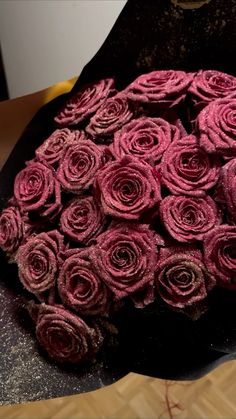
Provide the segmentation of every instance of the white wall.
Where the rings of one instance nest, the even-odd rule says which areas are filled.
[[[95,54],[105,39],[125,4],[125,0],[6,0],[0,1],[0,38],[3,58],[9,90],[11,98],[36,91],[62,80],[68,79],[80,73],[83,67]]]

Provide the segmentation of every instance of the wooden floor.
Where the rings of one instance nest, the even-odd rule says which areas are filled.
[[[202,379],[192,382],[168,382],[134,374],[129,375],[111,386],[86,394],[21,405],[0,407],[0,419],[125,419],[165,419],[169,418],[208,419],[236,419],[236,361],[231,361],[221,366]],[[171,410],[168,411],[168,404]]]

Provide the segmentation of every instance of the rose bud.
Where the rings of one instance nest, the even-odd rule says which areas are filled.
[[[112,153],[116,159],[122,158],[126,155],[131,155],[139,159],[156,164],[161,160],[163,153],[168,147],[173,140],[178,140],[180,137],[179,130],[175,127],[163,119],[159,118],[154,118],[143,117],[133,120],[127,124],[119,131],[115,133],[114,139],[114,143],[110,145],[110,148]]]
[[[158,205],[161,199],[160,190],[160,183],[156,172],[154,168],[148,164],[130,156],[126,156],[120,160],[109,163],[101,170],[98,172],[95,183],[97,195],[100,200],[105,214],[118,218],[129,220],[137,220],[146,212],[155,206]]]
[[[97,111],[97,110],[106,99],[115,92],[114,87],[114,81],[110,78],[102,80],[83,86],[81,90],[77,92],[74,96],[70,98],[62,108],[54,119],[57,125],[62,127],[66,126],[75,125],[85,120]]]
[[[61,209],[61,197],[60,184],[56,179],[52,170],[39,162],[30,162],[28,166],[17,174],[14,185],[14,195],[17,202],[23,212],[34,211],[38,212],[39,215],[51,219],[55,217]]]
[[[172,143],[163,155],[161,168],[162,180],[163,184],[169,189],[171,193],[176,195],[181,194],[193,196],[202,196],[217,183],[220,171],[220,162],[216,156],[209,156],[198,144],[197,137],[190,135]]]
[[[223,287],[231,289],[236,291],[236,226],[222,225],[212,230],[205,236],[203,246],[204,244],[204,257],[205,263],[209,270],[215,276],[217,280],[217,284]]]
[[[189,306],[206,298],[208,293],[215,285],[215,279],[207,270],[201,259],[201,252],[190,247],[181,247],[174,247],[164,248],[160,250],[160,257],[157,265],[156,278],[156,293],[172,308],[184,308]]]
[[[203,240],[205,234],[210,231],[222,221],[216,205],[212,198],[208,197],[200,197],[172,196],[168,196],[160,203],[160,214],[162,222],[169,233],[174,239],[180,242],[190,243],[196,241]]]
[[[110,294],[106,286],[94,270],[88,256],[88,252],[75,249],[65,253],[66,259],[61,268],[58,280],[58,288],[61,299],[63,303],[70,308],[84,315],[103,315],[108,314],[110,302]]]
[[[62,232],[72,240],[80,243],[87,244],[91,238],[96,237],[101,231],[103,227],[105,219],[104,215],[100,208],[98,204],[93,197],[89,196],[90,197],[85,197],[77,198],[73,199],[69,204],[63,211],[61,215],[60,224]]]
[[[219,99],[211,103],[202,110],[198,117],[196,122],[198,130],[200,134],[200,146],[205,149],[209,153],[217,153],[224,156],[231,155],[236,155],[236,99],[231,99]]]
[[[16,255],[16,260],[18,267],[18,272],[20,281],[27,290],[36,295],[52,288],[53,287],[58,276],[59,271],[60,255],[65,249],[64,245],[63,236],[56,230],[48,232],[45,232],[29,237],[25,244],[20,246]]]

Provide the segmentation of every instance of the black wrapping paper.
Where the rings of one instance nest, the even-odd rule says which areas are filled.
[[[52,363],[38,347],[34,337],[33,326],[25,310],[25,300],[28,296],[24,293],[17,279],[16,266],[9,265],[1,252],[0,259],[0,396],[0,404],[23,402],[64,396],[92,390],[112,383],[131,371],[156,377],[175,380],[197,379],[221,363],[236,357],[236,324],[235,315],[236,293],[216,290],[211,295],[211,310],[195,322],[180,314],[171,312],[154,304],[141,311],[126,307],[114,320],[119,330],[119,339],[109,343],[97,362],[83,367],[59,367]],[[25,161],[33,157],[34,151],[55,128],[53,124],[53,117],[63,102],[69,95],[78,90],[83,83],[106,77],[115,77],[118,88],[123,88],[138,75],[156,69],[179,69],[190,71],[212,68],[236,75],[236,64],[235,60],[236,44],[235,20],[236,16],[236,0],[181,1],[173,0],[129,0],[123,10],[105,42],[93,59],[86,65],[71,93],[59,97],[43,107],[26,128],[0,174],[0,206],[4,207],[12,194],[14,177],[24,166]],[[205,3],[198,9],[199,3]]]

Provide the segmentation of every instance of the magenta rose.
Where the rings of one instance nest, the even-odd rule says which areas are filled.
[[[29,291],[37,295],[52,288],[55,284],[59,272],[60,254],[65,250],[63,236],[56,230],[48,232],[45,232],[29,237],[26,243],[20,246],[16,255],[16,260],[18,267],[19,278],[24,287]]]
[[[163,155],[161,168],[162,180],[163,184],[175,195],[182,194],[193,196],[202,196],[217,183],[220,171],[220,162],[217,157],[208,155],[198,144],[196,136],[190,135],[172,143]]]
[[[76,249],[75,250],[71,250],[65,253],[66,259],[61,268],[58,280],[58,285],[59,293],[63,303],[70,308],[84,315],[103,315],[108,313],[110,302],[110,294],[107,287],[102,281],[98,273],[94,271],[93,267],[89,258],[89,252]]]
[[[211,102],[219,98],[227,97],[233,93],[236,93],[236,77],[214,70],[199,70],[196,74],[189,88],[190,97],[194,103],[199,109],[203,108]]]
[[[38,160],[45,164],[53,167],[57,167],[60,160],[64,151],[66,145],[80,141],[86,139],[84,132],[78,130],[72,131],[66,128],[62,129],[58,129],[53,132],[50,137],[46,139],[42,145],[35,151],[36,156]]]
[[[134,106],[130,102],[125,95],[119,93],[106,101],[97,111],[95,115],[90,119],[90,123],[86,128],[86,132],[90,134],[93,138],[100,137],[104,137],[111,136],[124,125],[130,121],[134,115]]]
[[[80,193],[89,188],[93,184],[94,178],[99,168],[101,168],[105,161],[103,158],[104,154],[102,149],[100,148],[90,140],[80,141],[79,145],[70,144],[66,149],[61,159],[57,173],[57,178],[63,188],[67,191],[75,193]]]
[[[7,253],[10,254],[14,253],[18,248],[21,242],[24,237],[26,227],[18,208],[13,206],[4,209],[0,215],[0,248]]]
[[[184,99],[188,88],[192,80],[193,76],[191,73],[188,74],[183,71],[165,70],[158,71],[154,71],[140,76],[126,88],[127,97],[136,102],[153,103],[159,104],[170,107],[176,105]]]
[[[215,279],[208,271],[202,261],[201,252],[193,248],[181,246],[183,247],[174,247],[164,248],[160,250],[160,256],[156,273],[156,293],[172,308],[184,308],[192,305],[197,302],[204,300],[207,296],[208,292],[215,286]]]
[[[72,200],[62,213],[60,221],[61,231],[72,240],[81,243],[87,244],[92,238],[97,236],[101,231],[103,227],[105,219],[104,215],[100,208],[98,204],[93,197],[89,196],[89,197],[76,198]]]
[[[57,125],[62,127],[66,126],[75,125],[85,120],[97,111],[97,110],[106,99],[115,92],[114,87],[114,83],[113,79],[109,78],[102,80],[86,85],[72,97],[65,104],[54,119]]]
[[[131,155],[145,161],[157,164],[161,160],[163,153],[168,147],[173,140],[178,140],[180,136],[178,129],[163,119],[159,118],[155,118],[141,117],[141,118],[133,120],[127,124],[119,131],[115,133],[114,139],[114,143],[110,145],[110,148],[112,153],[116,159],[122,158],[126,155]]]
[[[205,263],[208,268],[217,279],[217,284],[223,287],[231,289],[236,291],[236,226],[222,225],[217,227],[207,234],[204,240],[204,255]]]
[[[36,211],[41,216],[50,219],[55,217],[61,209],[61,197],[60,184],[56,179],[53,171],[49,168],[39,162],[30,162],[26,167],[17,174],[14,185],[14,195],[17,203],[23,212]]]
[[[205,149],[209,153],[217,153],[224,156],[231,155],[229,156],[236,155],[236,99],[231,99],[228,98],[224,99],[219,99],[211,103],[202,110],[197,119],[197,128],[200,134],[200,146]]]
[[[95,185],[96,185],[97,194],[100,198],[103,209],[105,214],[118,218],[129,220],[138,220],[143,214],[159,204],[161,199],[160,190],[160,183],[156,172],[150,165],[135,158],[130,156],[126,156],[120,160],[109,163],[101,170],[98,172]]]
[[[160,214],[162,222],[169,233],[174,239],[180,242],[190,243],[196,241],[203,240],[206,233],[210,231],[221,222],[221,218],[215,202],[209,196],[203,197],[187,197],[182,195],[180,196],[168,196],[160,203]]]
[[[145,224],[118,223],[114,223],[108,230],[97,237],[95,246],[91,248],[90,257],[94,269],[114,294],[116,299],[120,299],[127,296],[130,296],[138,291],[142,291],[145,287],[149,285],[153,286],[154,274],[156,265],[158,258],[158,246],[163,244],[162,239],[152,231]]]
[[[59,305],[53,306],[41,304],[38,310],[38,314],[36,324],[36,335],[40,344],[47,352],[50,357],[60,363],[68,363],[79,364],[92,359],[101,347],[103,342],[103,336],[98,326],[94,323],[94,327],[90,327],[87,323],[78,316],[65,309],[64,307]]]

